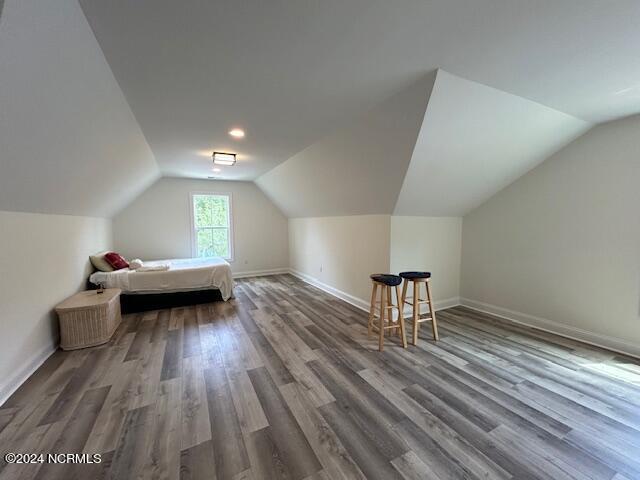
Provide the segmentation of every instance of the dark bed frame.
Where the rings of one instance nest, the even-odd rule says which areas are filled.
[[[181,307],[193,305],[223,301],[220,290],[216,289],[209,289],[207,290],[198,290],[181,292],[148,294],[122,294],[120,297],[121,310],[122,314],[135,313],[154,310]],[[98,287],[87,280],[88,289],[94,290]]]
[[[123,294],[120,296],[121,310],[123,314],[130,313],[134,313],[146,311],[179,307],[222,301],[221,291],[215,289],[209,290],[202,290],[182,292],[149,294]]]

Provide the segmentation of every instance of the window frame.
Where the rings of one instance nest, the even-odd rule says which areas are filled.
[[[190,229],[191,245],[191,254],[193,258],[215,258],[213,257],[197,257],[197,238],[195,220],[194,201],[194,197],[199,195],[212,196],[227,196],[229,205],[228,212],[229,250],[229,258],[221,257],[225,260],[230,263],[234,261],[234,236],[233,200],[231,192],[196,191],[190,193],[189,198]],[[226,228],[224,227],[212,227],[215,228]]]

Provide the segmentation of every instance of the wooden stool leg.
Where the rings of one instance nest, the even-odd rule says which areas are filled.
[[[388,287],[382,285],[380,292],[380,304],[379,327],[379,351],[383,351],[384,345],[384,322],[386,310],[386,298],[385,291]]]
[[[406,297],[408,284],[408,280],[404,279],[403,283],[402,294],[402,311],[404,311],[404,307],[406,302]]]
[[[387,295],[387,306],[391,306],[393,305],[392,300],[392,290],[390,286],[388,286],[385,288]],[[393,310],[389,308],[388,313],[388,320],[389,326],[393,326]],[[399,333],[397,332],[397,328],[394,328],[390,329],[391,335],[395,335]]]
[[[399,327],[403,348],[407,348],[407,343],[406,338],[404,318],[403,312],[403,308],[404,304],[401,301],[400,290],[399,286],[396,286],[396,299],[398,307],[398,312],[399,318],[398,316]]]
[[[413,317],[412,315],[413,325],[413,345],[417,345],[418,338],[419,322],[419,302],[419,283],[413,280],[413,304],[412,309]]]
[[[396,325],[396,327],[391,329],[391,334],[400,336],[400,324],[397,322],[393,323],[393,309],[389,308],[389,325]],[[393,287],[387,287],[387,306],[393,305]]]
[[[404,309],[406,302],[407,289],[408,285],[408,280],[404,279],[403,281],[402,296],[402,301],[401,299],[399,310],[402,316],[404,317],[404,313]]]
[[[430,315],[432,319],[432,324],[433,336],[435,341],[439,340],[435,310],[434,303],[432,297],[431,289],[429,280],[426,281],[427,296],[429,303]]]
[[[371,337],[374,318],[375,313],[376,299],[376,295],[378,286],[376,282],[372,282],[372,291],[370,309],[368,324],[368,338]]]

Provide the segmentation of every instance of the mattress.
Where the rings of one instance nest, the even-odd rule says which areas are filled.
[[[166,293],[210,289],[219,289],[222,297],[225,301],[233,296],[233,279],[229,263],[219,257],[207,258],[175,259],[143,262],[145,266],[170,264],[169,270],[161,271],[138,272],[130,269],[123,269],[111,272],[95,272],[89,277],[90,282],[96,285],[100,284],[107,288],[119,288],[126,294]]]

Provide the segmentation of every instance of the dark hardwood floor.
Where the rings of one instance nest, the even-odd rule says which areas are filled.
[[[0,479],[123,479],[127,478],[200,479],[497,479],[640,479],[640,362],[556,336],[512,325],[461,307],[439,312],[440,342],[432,342],[429,328],[422,327],[420,344],[403,351],[396,337],[389,338],[384,353],[377,352],[377,340],[367,340],[365,313],[288,275],[239,280],[234,301],[128,315],[108,345],[70,352],[57,351],[0,409],[0,442],[2,453],[100,453],[100,464],[1,464]]]

